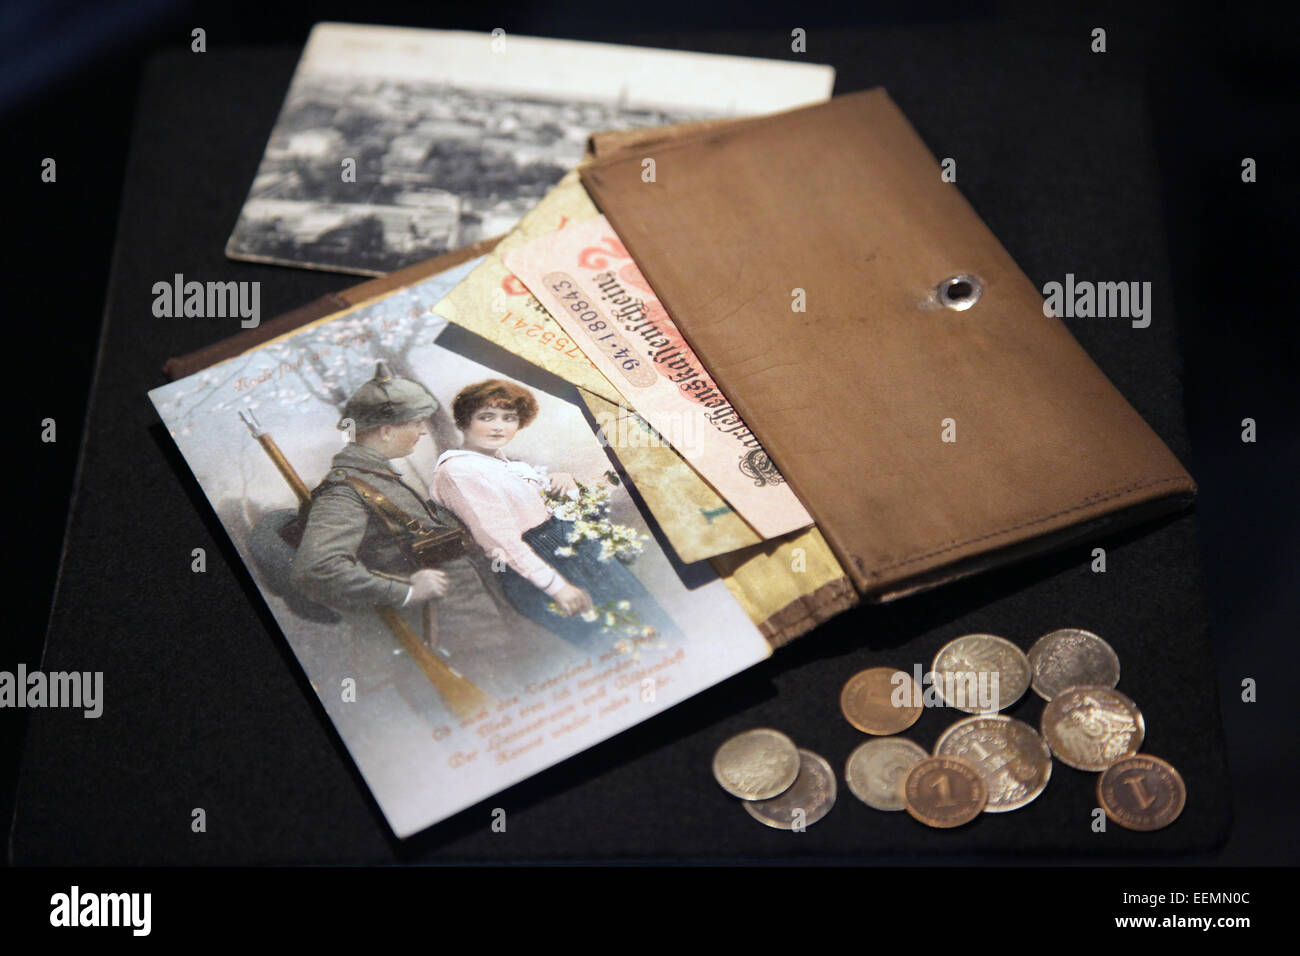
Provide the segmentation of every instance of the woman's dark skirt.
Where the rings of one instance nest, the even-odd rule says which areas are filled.
[[[638,625],[653,627],[661,638],[680,636],[677,628],[636,576],[615,556],[601,562],[601,542],[585,538],[572,543],[567,539],[574,523],[551,517],[544,523],[523,533],[522,540],[571,584],[588,592],[595,606],[627,600]],[[554,599],[508,566],[503,573],[502,585],[507,598],[520,613],[588,652],[608,650],[620,640],[635,640],[620,627],[607,634],[602,628],[603,616],[589,622],[576,615],[568,618],[548,608]],[[556,555],[556,548],[572,547],[575,552],[572,556]]]

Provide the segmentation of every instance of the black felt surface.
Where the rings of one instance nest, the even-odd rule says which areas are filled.
[[[1108,571],[1090,572],[1090,544],[880,608],[862,608],[836,619],[759,666],[402,844],[393,839],[223,531],[146,399],[165,360],[237,331],[237,319],[154,318],[152,284],[180,272],[189,280],[261,280],[264,318],[355,282],[344,276],[230,262],[222,254],[293,70],[297,49],[167,54],[150,69],[140,100],[79,484],[42,668],[105,672],[105,711],[97,721],[66,710],[32,711],[10,848],[17,863],[232,863],[561,860],[784,860],[1068,854],[1156,858],[1210,848],[1224,839],[1232,815],[1192,513],[1106,539]],[[1148,750],[1175,763],[1189,786],[1187,809],[1174,827],[1152,834],[1091,830],[1096,777],[1056,764],[1048,790],[1031,806],[950,832],[930,831],[901,814],[881,814],[858,803],[841,783],[840,801],[828,817],[800,835],[769,830],[754,822],[710,777],[710,755],[729,735],[759,724],[778,727],[837,767],[863,738],[838,715],[838,691],[850,674],[869,665],[926,666],[944,641],[975,630],[1002,634],[1027,648],[1038,634],[1061,626],[1089,627],[1113,643],[1124,667],[1120,687],[1145,711]],[[1067,320],[1084,347],[1179,457],[1189,462],[1163,225],[1141,89],[1080,43],[1013,43],[969,26],[820,35],[810,58],[837,66],[837,93],[884,84],[938,157],[957,158],[959,186],[1036,285],[1065,277],[1153,282],[1153,322],[1146,330],[1112,318]],[[715,52],[788,57],[788,36],[774,34],[608,38]],[[928,748],[956,714],[930,710],[908,735]],[[1042,705],[1031,693],[1009,712],[1035,725]],[[508,810],[507,833],[490,831],[492,807]],[[189,570],[194,547],[209,551],[205,575]],[[207,833],[191,832],[192,809],[206,811]]]

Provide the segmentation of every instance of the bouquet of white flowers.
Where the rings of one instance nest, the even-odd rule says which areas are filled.
[[[587,486],[580,483],[577,497],[570,497],[547,490],[541,492],[549,511],[555,518],[574,523],[567,539],[569,543],[556,549],[554,554],[567,557],[576,554],[574,545],[584,539],[599,541],[601,545],[600,560],[604,561],[613,557],[629,565],[642,550],[649,536],[641,534],[630,526],[613,523],[608,516],[610,489],[606,486]]]

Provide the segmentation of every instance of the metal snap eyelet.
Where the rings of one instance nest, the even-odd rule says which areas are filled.
[[[982,283],[976,278],[967,274],[955,274],[941,282],[936,289],[936,294],[940,304],[955,311],[965,311],[975,305],[982,295]]]

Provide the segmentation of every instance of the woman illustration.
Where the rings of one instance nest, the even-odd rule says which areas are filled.
[[[637,578],[596,539],[575,534],[575,522],[552,515],[543,494],[550,492],[552,498],[577,499],[580,486],[573,476],[507,458],[501,450],[538,415],[537,401],[529,390],[513,382],[493,378],[462,388],[453,401],[453,418],[464,437],[464,447],[441,454],[433,478],[434,500],[456,513],[488,556],[504,560],[503,589],[509,601],[523,614],[586,651],[604,649],[623,639],[674,634],[678,630]]]

